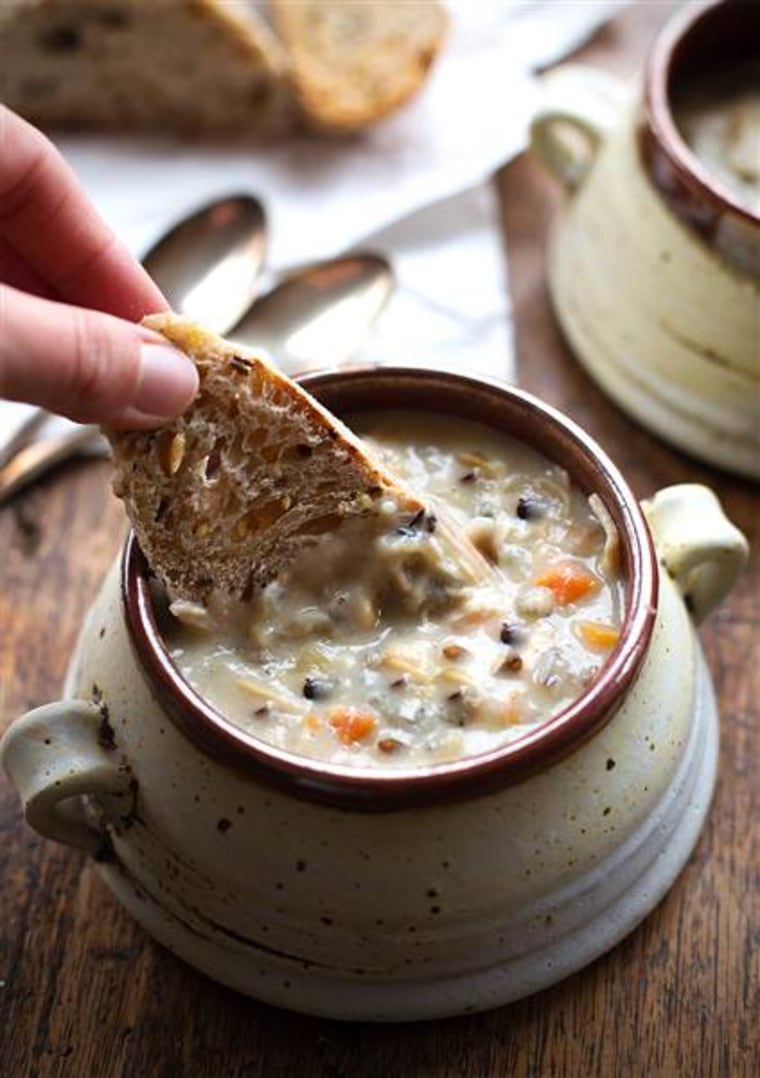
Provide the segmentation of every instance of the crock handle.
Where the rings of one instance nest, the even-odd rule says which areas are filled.
[[[608,134],[619,122],[623,105],[629,98],[628,87],[624,81],[607,73],[585,65],[567,64],[554,69],[541,80],[542,101],[531,123],[530,138],[531,152],[550,173],[570,188],[575,188],[581,183],[594,159],[597,150]]]
[[[662,489],[642,504],[661,564],[675,581],[695,621],[699,624],[728,595],[746,564],[748,553],[748,543],[744,536],[726,517],[718,499],[710,489],[698,484],[681,484]]]
[[[102,846],[103,835],[87,823],[81,799],[83,795],[102,795],[131,796],[131,774],[112,744],[112,733],[100,708],[95,704],[78,700],[67,700],[40,707],[25,714],[12,724],[0,742],[0,760],[22,800],[27,823],[42,836],[95,855]]]

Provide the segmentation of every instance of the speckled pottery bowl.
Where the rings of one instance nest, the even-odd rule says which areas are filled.
[[[532,125],[532,153],[571,193],[552,230],[549,257],[549,288],[560,324],[578,358],[607,393],[628,413],[666,440],[704,460],[749,477],[760,478],[760,218],[704,166],[681,137],[672,114],[674,90],[721,65],[735,65],[755,55],[760,34],[760,6],[725,0],[682,7],[658,37],[646,66],[641,90],[600,71],[571,64],[556,70],[544,82],[544,101]]]
[[[525,737],[485,755],[416,769],[360,771],[297,756],[265,744],[230,724],[182,681],[164,649],[153,612],[148,569],[134,538],[129,539],[86,619],[62,700],[17,719],[2,743],[3,762],[23,801],[27,820],[37,832],[92,854],[105,881],[145,929],[177,955],[227,985],[273,1004],[343,1019],[406,1020],[457,1014],[496,1006],[543,988],[592,961],[632,929],[667,891],[693,849],[707,811],[715,776],[718,716],[694,626],[730,589],[746,558],[746,543],[704,487],[682,486],[660,491],[642,510],[614,466],[585,434],[555,411],[519,391],[449,373],[390,369],[312,375],[304,384],[339,415],[383,407],[414,407],[479,421],[520,438],[567,468],[581,488],[599,493],[621,532],[627,609],[621,638],[596,681],[571,706]]]

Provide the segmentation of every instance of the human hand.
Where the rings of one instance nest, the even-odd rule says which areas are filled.
[[[102,220],[58,151],[40,132],[0,104],[0,397],[32,403],[82,422],[97,422],[116,428],[145,428],[157,426],[186,409],[197,391],[198,375],[191,361],[156,334],[135,323],[145,314],[168,309],[160,290]]]

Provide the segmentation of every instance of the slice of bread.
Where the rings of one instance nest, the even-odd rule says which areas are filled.
[[[41,127],[169,132],[203,136],[234,133],[266,137],[290,129],[296,115],[285,77],[286,63],[283,51],[268,27],[245,5],[217,0],[0,0],[0,43],[2,96],[5,104]]]
[[[112,444],[116,471],[113,489],[123,500],[147,560],[167,586],[172,599],[204,600],[214,590],[243,598],[274,577],[306,547],[314,544],[348,517],[374,517],[388,527],[388,511],[406,521],[420,514],[422,504],[378,464],[350,431],[302,389],[254,353],[231,344],[178,316],[163,313],[144,320],[148,327],[159,332],[196,362],[201,385],[195,402],[183,416],[158,431],[146,432],[106,432]]]
[[[401,105],[421,87],[430,67],[441,48],[446,34],[447,16],[437,0],[272,0],[270,4],[274,24],[281,36],[289,57],[291,85],[306,120],[314,126],[336,132],[352,132],[377,121]]]

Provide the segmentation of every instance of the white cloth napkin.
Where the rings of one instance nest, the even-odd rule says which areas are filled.
[[[537,99],[533,71],[568,54],[626,1],[619,0],[450,0],[452,26],[447,46],[422,94],[402,111],[356,140],[344,142],[302,136],[266,150],[240,145],[214,149],[158,139],[64,138],[58,143],[105,218],[139,257],[174,221],[217,196],[239,191],[255,192],[265,203],[271,228],[269,267],[275,272],[304,261],[328,257],[357,246],[376,249],[392,257],[399,286],[362,355],[367,360],[465,369],[508,379],[513,375],[508,284],[495,195],[488,181],[493,172],[524,149],[529,120]],[[0,456],[32,412],[28,406],[0,402]],[[67,421],[47,420],[39,435],[64,426]]]

